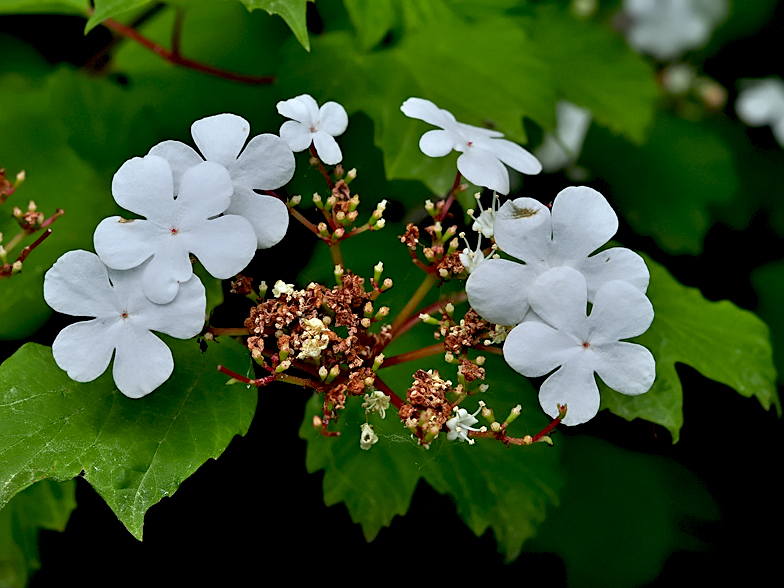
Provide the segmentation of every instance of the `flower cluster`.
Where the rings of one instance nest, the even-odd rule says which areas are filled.
[[[470,305],[488,322],[513,327],[504,344],[504,357],[511,367],[528,377],[544,376],[559,367],[543,384],[540,391],[540,403],[547,414],[555,418],[559,415],[559,405],[569,405],[564,425],[580,424],[595,416],[599,408],[599,391],[593,376],[596,372],[609,387],[626,394],[642,394],[652,386],[655,375],[655,361],[647,348],[620,340],[643,334],[653,321],[653,309],[645,294],[649,280],[649,273],[643,259],[631,250],[615,247],[590,255],[608,242],[618,229],[617,216],[601,194],[588,187],[571,187],[560,192],[552,204],[552,210],[533,199],[521,198],[505,203],[498,212],[494,226],[494,238],[499,248],[524,263],[506,259],[487,259],[470,274],[466,287]],[[586,316],[589,302],[592,306],[591,314]]]

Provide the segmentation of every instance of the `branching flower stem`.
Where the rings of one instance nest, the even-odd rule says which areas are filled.
[[[385,359],[382,367],[385,368],[414,360],[441,354],[444,354],[444,347],[443,343],[438,343],[430,346],[393,356]]]
[[[104,20],[102,24],[114,32],[138,43],[155,53],[170,63],[231,81],[249,84],[270,84],[275,81],[275,77],[270,75],[255,75],[243,74],[227,70],[199,62],[182,56],[179,52],[180,30],[183,18],[179,16],[175,20],[175,27],[173,33],[173,40],[176,44],[172,50],[167,49],[144,36],[133,28],[111,19]]]
[[[334,189],[334,183],[322,163],[316,151],[315,147],[311,144],[309,151],[313,160],[317,161],[317,166],[320,172],[326,181],[330,190]]]
[[[403,325],[415,311],[417,307],[421,302],[433,286],[438,282],[439,278],[435,273],[428,273],[414,294],[393,322],[391,330],[393,340]]]
[[[441,211],[436,219],[438,221],[443,221],[446,217],[449,209],[454,201],[456,193],[459,191],[460,185],[460,181],[462,178],[460,172],[457,172],[455,180],[453,186],[451,190],[447,196],[445,203]]]
[[[390,397],[391,402],[395,408],[399,409],[403,406],[404,402],[378,375],[376,375],[374,385],[375,388],[383,392]]]
[[[249,336],[249,332],[245,327],[237,328],[231,328],[209,327],[207,331],[215,336]]]

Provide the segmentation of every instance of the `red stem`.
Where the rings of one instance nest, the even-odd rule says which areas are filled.
[[[384,392],[386,395],[390,396],[391,402],[397,409],[400,409],[404,403],[402,399],[393,391],[391,389],[378,375],[376,375],[374,385],[374,387]]]
[[[436,220],[440,222],[446,218],[448,211],[455,198],[455,194],[460,184],[462,176],[458,171],[452,188],[441,211]]]
[[[322,175],[325,179],[327,183],[330,190],[334,189],[334,183],[327,172],[322,163],[316,151],[314,146],[311,144],[309,151],[312,157],[318,161],[318,168]]]

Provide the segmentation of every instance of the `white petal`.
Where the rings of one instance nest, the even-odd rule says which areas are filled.
[[[557,328],[573,335],[584,342],[588,338],[588,324],[586,316],[587,308],[587,289],[585,278],[575,269],[565,266],[560,266],[547,271],[537,278],[529,290],[528,296],[531,307],[544,321]]]
[[[319,114],[318,104],[310,95],[304,94],[291,99],[277,103],[277,110],[281,115],[299,122],[303,124],[309,128],[315,126],[318,120]]]
[[[95,254],[81,250],[65,252],[45,274],[43,289],[44,298],[48,305],[58,312],[74,316],[97,316],[106,317],[119,312],[114,294],[110,284],[106,266]]]
[[[228,167],[236,160],[246,141],[250,131],[250,125],[245,119],[233,114],[224,113],[198,120],[192,124],[191,133],[199,150],[206,160],[215,162]]]
[[[170,239],[162,241],[143,273],[142,284],[145,296],[157,304],[166,304],[172,301],[178,293],[179,283],[188,281],[192,275],[192,267],[187,249],[183,245],[182,240],[173,235]]]
[[[335,139],[329,134],[323,131],[318,131],[313,136],[313,142],[319,158],[325,163],[329,165],[334,165],[338,163],[342,160],[342,153]]]
[[[418,119],[447,130],[456,129],[457,122],[455,118],[449,111],[439,108],[431,101],[419,98],[413,97],[406,100],[401,107],[401,111],[408,117]]]
[[[443,130],[434,130],[424,133],[420,139],[419,144],[420,150],[426,155],[430,157],[441,157],[446,155],[454,149],[456,143],[454,133]]]
[[[161,219],[160,223],[170,223],[182,230],[198,227],[208,218],[216,216],[226,210],[230,205],[234,187],[229,171],[222,165],[209,160],[187,170],[182,179],[180,193],[176,201],[176,218]]]
[[[651,303],[645,295],[632,285],[625,281],[615,280],[606,283],[598,290],[588,322],[591,333],[590,338],[592,343],[601,344],[637,336],[645,332],[650,326],[654,317],[654,310]]]
[[[295,167],[295,159],[291,149],[284,140],[273,134],[262,134],[252,138],[234,165],[229,168],[235,186],[245,187],[249,190],[255,189],[262,190],[274,190],[288,183],[294,175]]]
[[[628,395],[637,395],[647,392],[653,384],[656,375],[655,360],[650,351],[641,345],[625,342],[619,342],[601,347],[596,350],[594,362],[594,369],[607,386],[621,393]]]
[[[466,286],[466,290],[470,304],[482,318],[492,323],[507,326],[515,325],[522,321],[529,308],[527,292],[539,273],[534,268],[511,261],[500,259],[487,259],[477,266],[469,276]]]
[[[618,230],[618,218],[605,198],[597,191],[585,186],[566,188],[557,195],[552,205],[553,255],[562,261],[585,257],[609,241]]]
[[[567,404],[567,413],[562,423],[570,426],[584,423],[594,417],[598,412],[600,404],[600,396],[593,369],[590,362],[582,361],[581,356],[564,365],[544,381],[539,392],[539,398],[540,404],[545,413],[555,419],[558,415],[558,405]]]
[[[647,290],[650,279],[650,274],[643,258],[636,253],[626,248],[614,247],[600,252],[590,257],[570,261],[566,264],[581,272],[586,279],[588,288],[588,301],[593,302],[597,291],[605,283],[612,280],[622,280],[628,282],[643,293]]]
[[[190,168],[203,162],[204,160],[196,151],[186,144],[176,141],[165,141],[155,146],[149,151],[148,155],[153,155],[161,157],[168,161],[172,169],[174,194],[178,194],[180,181],[184,173]]]
[[[539,377],[547,374],[576,356],[583,352],[581,344],[576,338],[543,323],[532,321],[517,325],[508,335],[503,347],[504,358],[511,367],[523,375],[530,377]]]
[[[133,398],[140,398],[150,393],[167,380],[173,370],[174,364],[171,352],[164,342],[147,330],[130,327],[126,327],[122,336],[118,342],[113,368],[113,375],[116,386],[126,396]]]
[[[548,266],[551,254],[552,240],[551,215],[548,208],[536,200],[529,198],[520,198],[513,200],[507,201],[498,211],[494,225],[494,237],[501,250],[529,264]]]
[[[160,226],[152,222],[144,220],[138,220],[127,221],[119,217],[109,217],[100,222],[94,233],[94,245],[97,253],[103,263],[114,269],[125,270],[137,267],[154,254],[161,239],[168,236]]]
[[[300,152],[309,148],[313,141],[313,137],[314,133],[310,130],[310,126],[294,121],[285,121],[280,129],[280,137],[288,146],[294,152]]]
[[[320,129],[328,133],[333,136],[338,136],[345,132],[348,124],[348,117],[344,108],[338,103],[330,101],[321,106],[319,113],[319,123]]]
[[[249,190],[241,189],[236,189],[230,206],[225,213],[239,215],[249,220],[255,232],[257,241],[257,248],[262,249],[272,247],[282,240],[286,233],[289,222],[288,210],[285,204],[277,198],[267,195],[256,194]]]
[[[167,160],[155,155],[149,155],[143,158],[133,158],[125,162],[113,177],[112,186],[112,193],[115,200],[121,207],[147,218],[159,215],[162,209],[168,210],[174,194],[172,170]]]
[[[79,382],[89,382],[102,375],[108,366],[115,348],[116,341],[121,333],[120,320],[119,315],[112,321],[105,319],[95,319],[88,321],[75,323],[64,328],[57,336],[52,346],[53,356],[58,366],[67,372],[68,376],[72,379]]]
[[[255,233],[249,221],[241,216],[233,215],[225,215],[209,221],[200,227],[198,235],[187,235],[188,239],[184,243],[185,247],[195,255],[212,276],[222,279],[228,279],[245,269],[255,254],[257,242]]]
[[[457,127],[458,131],[465,141],[469,141],[488,144],[488,139],[495,138],[502,138],[504,134],[498,131],[457,122]]]
[[[137,327],[160,332],[181,339],[188,339],[197,335],[203,329],[206,309],[206,298],[205,289],[198,276],[194,275],[191,279],[180,285],[177,295],[172,302],[164,305],[155,304],[145,298],[147,304],[130,312],[130,318]]]
[[[480,147],[468,147],[468,149],[458,157],[457,168],[464,177],[472,183],[478,186],[483,186],[501,194],[508,194],[510,187],[508,169],[492,153]]]
[[[482,143],[482,146],[486,148],[490,151],[502,162],[512,168],[522,173],[531,175],[540,173],[542,169],[542,165],[536,157],[516,143],[503,139],[490,139]]]

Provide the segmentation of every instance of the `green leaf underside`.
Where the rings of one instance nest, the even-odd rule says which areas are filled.
[[[310,43],[306,23],[306,5],[308,0],[240,0],[246,7],[250,11],[257,9],[262,9],[271,15],[279,14],[290,28],[291,28],[300,44],[308,51],[310,51]]]
[[[236,434],[246,434],[255,410],[257,393],[243,385],[226,386],[227,377],[215,370],[219,363],[241,373],[251,373],[246,350],[232,339],[220,338],[202,354],[196,341],[181,341],[165,338],[175,357],[175,371],[168,381],[143,399],[127,399],[115,387],[109,370],[95,381],[84,384],[73,382],[54,362],[50,348],[27,343],[0,367],[0,505],[5,505],[14,495],[41,479],[67,480],[81,474],[94,487],[132,534],[141,540],[144,515],[149,507],[175,492],[181,483],[209,458],[217,458]]]
[[[731,387],[744,397],[756,397],[765,410],[775,406],[780,416],[782,411],[776,387],[776,370],[773,363],[769,329],[765,323],[753,313],[739,308],[729,301],[712,302],[705,299],[699,291],[679,284],[664,267],[645,257],[651,273],[651,282],[647,292],[655,311],[654,323],[645,334],[631,340],[648,348],[656,358],[657,376],[652,389],[641,396],[630,397],[611,390],[602,383],[602,407],[628,420],[643,418],[666,427],[676,443],[683,423],[683,390],[674,364],[681,363],[689,365],[706,377]]]
[[[38,531],[43,528],[63,532],[72,511],[76,507],[75,496],[75,480],[70,480],[59,484],[50,480],[43,480],[16,495],[0,512],[0,586],[9,586],[20,587],[26,585],[30,574],[41,567],[38,548]]]

